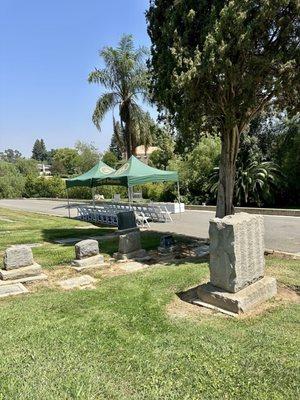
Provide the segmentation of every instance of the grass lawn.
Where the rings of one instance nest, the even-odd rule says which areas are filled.
[[[300,365],[299,359],[300,337],[299,329],[300,311],[295,292],[289,298],[277,298],[260,314],[236,319],[207,311],[179,300],[175,293],[196,285],[208,278],[208,267],[206,263],[183,262],[179,264],[159,265],[135,273],[114,275],[98,272],[96,290],[63,291],[53,286],[34,285],[33,293],[23,296],[7,298],[0,301],[0,333],[2,340],[0,355],[0,399],[43,399],[47,400],[68,399],[115,399],[119,400],[162,399],[198,400],[205,399],[296,399],[300,397],[299,383]],[[44,245],[33,249],[35,258],[51,274],[64,268],[59,266],[70,262],[73,257],[73,246],[56,245],[51,242],[54,238],[94,235],[109,233],[110,229],[79,229],[89,224],[35,214],[9,211],[0,208],[0,215],[15,222],[0,220],[0,251],[10,244],[40,242]],[[299,261],[292,261],[267,258],[267,273],[277,277],[279,282],[294,289],[299,285]],[[150,249],[157,246],[159,239],[156,234],[145,234],[143,238],[143,245]],[[103,251],[108,256],[116,249],[117,243],[114,239],[100,242]]]

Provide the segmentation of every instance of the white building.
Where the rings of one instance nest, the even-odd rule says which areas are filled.
[[[43,164],[44,163],[40,164],[37,164],[37,166],[39,173],[40,176],[51,176],[51,165]]]
[[[149,157],[155,150],[159,150],[159,148],[155,146],[150,146],[146,148],[145,147],[144,145],[139,145],[141,146],[137,146],[135,150],[135,154],[138,159],[146,164],[148,164]]]

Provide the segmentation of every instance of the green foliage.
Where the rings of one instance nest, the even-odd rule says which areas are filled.
[[[101,50],[100,55],[104,62],[106,68],[100,69],[95,69],[88,77],[88,82],[99,84],[108,91],[101,94],[96,104],[92,119],[96,127],[100,130],[102,120],[108,111],[118,106],[120,121],[113,121],[115,144],[117,143],[121,153],[125,150],[128,158],[134,151],[135,147],[139,144],[146,144],[149,139],[149,124],[150,120],[148,114],[144,112],[138,104],[141,95],[146,97],[147,93],[148,76],[145,64],[145,58],[146,52],[144,48],[135,49],[132,36],[128,35],[124,35],[121,39],[117,48],[106,47]]]
[[[109,166],[115,169],[116,169],[117,165],[119,161],[117,157],[114,152],[110,151],[106,151],[103,155],[102,159],[101,160]]]
[[[15,165],[18,171],[25,177],[30,175],[34,176],[38,176],[37,160],[21,158],[16,161]]]
[[[167,129],[157,125],[153,127],[153,135],[154,139],[152,143],[160,149],[154,151],[149,158],[149,164],[159,169],[167,169],[169,162],[174,156],[175,142],[171,134]]]
[[[65,189],[65,182],[61,178],[57,177],[48,178],[44,177],[37,177],[29,176],[26,180],[25,186],[22,194],[26,197],[43,197],[54,198],[58,197],[58,198],[66,196]]]
[[[181,193],[184,197],[185,201],[197,204],[200,203],[210,201],[209,183],[209,179],[214,169],[218,165],[221,148],[221,142],[219,138],[215,136],[208,136],[201,138],[197,146],[189,153],[184,157],[174,158],[169,164],[170,169],[178,170],[180,178]]]
[[[70,199],[92,199],[92,192],[91,188],[85,187],[73,187],[68,189],[68,195]],[[63,197],[67,196],[65,192]]]
[[[281,194],[281,198],[283,198],[285,203],[299,206],[300,202],[300,117],[299,114],[290,120],[286,120],[282,128],[278,134],[275,152],[275,156],[277,163],[281,166],[282,172],[285,176],[285,187]],[[282,199],[278,200],[282,202]]]
[[[299,110],[300,69],[298,67],[300,60],[300,49],[299,45],[300,27],[299,15],[300,5],[299,0],[262,0],[200,1],[196,0],[178,1],[152,0],[147,14],[148,22],[148,31],[152,42],[150,67],[152,74],[152,95],[162,108],[166,108],[179,130],[189,139],[190,131],[194,131],[199,135],[206,129],[217,129],[222,138],[222,149],[220,161],[220,173],[217,208],[217,216],[222,217],[233,212],[232,204],[236,158],[238,153],[240,136],[247,128],[252,119],[271,106],[275,110],[287,109],[291,114]]]
[[[116,194],[121,194],[121,198],[126,198],[127,196],[127,188],[118,186],[113,186],[103,185],[105,186],[100,186],[95,188],[95,194],[103,195],[105,199],[112,199],[115,193]],[[78,199],[92,199],[92,191],[90,188],[86,187],[75,187],[68,189],[69,197],[69,198]],[[65,193],[64,192],[63,197],[65,197]]]
[[[140,188],[136,188],[137,190],[141,189],[143,196],[144,199],[148,199],[152,201],[162,202],[167,201],[174,201],[176,198],[176,189],[173,183],[168,182],[170,183],[165,182],[167,183],[148,183],[143,185],[142,184]]]
[[[122,156],[125,151],[124,144],[122,138],[122,134],[120,122],[115,120],[114,116],[113,118],[113,133],[111,138],[111,142],[109,147],[109,151],[113,153],[117,158],[118,160],[122,159]]]
[[[47,160],[48,155],[45,144],[43,139],[36,139],[32,151],[32,158],[38,161],[43,161]]]
[[[300,50],[297,45],[299,38],[299,4],[296,0],[256,1],[252,0],[214,1],[175,1],[153,0],[147,13],[149,25],[148,30],[152,43],[152,56],[151,63],[153,92],[156,100],[164,106],[172,113],[187,124],[201,122],[203,117],[209,118],[221,131],[237,123],[240,130],[271,100],[276,105],[287,105],[295,111],[299,105],[299,69],[295,68],[299,62]]]
[[[128,197],[127,189],[126,187],[118,186],[113,186],[103,185],[105,186],[100,186],[96,188],[96,194],[98,194],[103,195],[105,199],[112,199],[115,193],[116,194],[120,194],[122,199],[124,199]]]
[[[284,176],[284,178],[273,192],[275,205],[283,207],[288,205],[297,206],[300,204],[300,199],[299,195],[300,191],[300,161],[299,157],[300,151],[300,123],[299,114],[291,118],[287,117],[286,113],[282,113],[269,116],[268,115],[257,118],[251,123],[248,140],[252,137],[251,142],[248,146],[251,150],[256,152],[258,147],[261,160],[271,161],[276,164]],[[249,153],[245,153],[245,157],[249,157]],[[243,139],[242,146],[245,146]],[[267,205],[271,204],[268,200]],[[241,151],[238,158],[239,161]]]
[[[75,145],[75,149],[77,150],[78,154],[78,162],[77,166],[79,173],[83,173],[89,170],[98,162],[100,158],[100,154],[97,148],[91,143],[86,143],[81,141],[77,141]]]
[[[237,158],[235,180],[235,203],[239,206],[263,206],[273,205],[276,191],[284,182],[282,173],[278,165],[271,161],[266,161],[262,150],[259,146],[259,140],[257,136],[253,136],[253,131],[252,134],[242,134],[241,141],[240,150]],[[219,173],[219,169],[216,167],[209,180],[208,189],[216,196],[218,188]]]
[[[79,165],[80,164],[80,160],[77,149],[65,148],[59,148],[61,149],[56,149],[53,156],[53,160],[51,170],[53,175],[58,175],[66,177],[81,173]]]
[[[235,192],[236,202],[237,205],[253,204],[259,206],[266,204],[267,201],[272,202],[272,197],[276,188],[280,183],[282,177],[277,165],[271,162],[265,161],[263,162],[255,161],[253,162],[248,162],[237,169],[236,174],[236,188]]]
[[[8,162],[14,163],[18,160],[21,159],[22,155],[18,150],[8,149],[7,148],[4,152],[0,152],[0,160]]]
[[[25,179],[18,170],[14,164],[3,161],[0,161],[0,198],[14,198],[21,197],[22,195],[25,184]]]

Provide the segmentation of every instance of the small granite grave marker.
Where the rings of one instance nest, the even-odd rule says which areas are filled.
[[[22,267],[30,266],[34,263],[32,251],[30,247],[25,245],[16,245],[9,247],[5,252],[3,262],[5,271],[6,270],[10,270]]]
[[[88,275],[83,275],[78,277],[66,279],[66,280],[59,281],[59,285],[64,289],[67,290],[77,288],[84,288],[88,287],[93,288],[93,285],[96,281],[96,279]]]
[[[3,260],[4,265],[4,269],[0,269],[0,285],[11,283],[22,282],[26,282],[28,283],[33,281],[47,279],[46,275],[42,273],[42,269],[40,265],[34,262],[32,250],[29,246],[23,245],[15,245],[6,249]]]
[[[78,260],[98,255],[99,253],[99,248],[98,241],[93,239],[87,239],[79,242],[75,244],[75,255]]]
[[[77,272],[80,272],[85,269],[92,268],[96,268],[104,265],[104,256],[99,254],[99,248],[98,241],[93,239],[87,239],[79,242],[75,244],[75,253],[76,259],[71,262]]]
[[[139,228],[135,230],[119,236],[119,248],[118,252],[114,254],[114,258],[121,260],[140,258],[143,258],[147,256],[147,254],[145,250],[141,248],[141,241]]]
[[[29,292],[28,291],[28,290],[23,284],[19,283],[16,283],[7,285],[3,286],[0,286],[0,297],[4,297],[21,294]]]

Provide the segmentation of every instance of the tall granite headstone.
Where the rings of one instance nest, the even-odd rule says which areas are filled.
[[[238,214],[227,216],[223,219],[215,218],[210,221],[209,233],[210,239],[210,281],[213,285],[234,293],[263,277],[265,264],[264,257],[264,228],[262,216],[244,213],[238,213]]]
[[[264,256],[264,232],[263,217],[256,215],[244,213],[239,213],[234,215],[230,215],[223,218],[215,218],[210,220],[209,234],[210,238],[210,283],[199,286],[197,290],[199,299],[203,302],[235,313],[239,313],[248,311],[264,301],[274,296],[277,292],[276,279],[269,277],[264,277],[264,269],[265,265]]]

